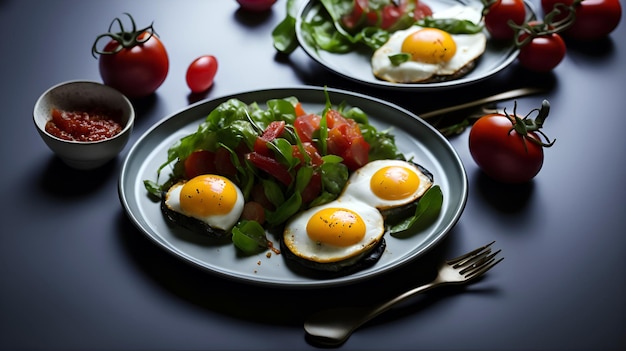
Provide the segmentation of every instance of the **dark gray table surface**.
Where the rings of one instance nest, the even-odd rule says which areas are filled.
[[[269,33],[286,13],[281,0],[270,13],[251,15],[239,11],[235,1],[161,1],[0,0],[2,136],[0,143],[2,159],[2,233],[0,237],[0,349],[213,350],[269,349],[274,350],[315,349],[305,338],[302,323],[307,314],[325,306],[379,301],[431,278],[435,261],[496,240],[506,259],[483,280],[462,290],[442,289],[418,297],[363,327],[341,349],[349,350],[614,350],[626,348],[626,264],[625,145],[626,27],[623,21],[608,39],[582,45],[569,41],[566,59],[550,74],[530,74],[515,63],[491,78],[470,86],[435,92],[390,91],[363,86],[330,73],[298,49],[288,59],[275,54]],[[279,289],[253,286],[217,277],[177,259],[159,247],[133,226],[119,202],[117,187],[122,164],[132,144],[155,123],[197,101],[250,90],[303,85],[330,86],[383,98],[417,114],[508,89],[527,85],[548,88],[546,94],[518,99],[520,111],[534,108],[546,97],[553,108],[544,130],[558,141],[546,154],[544,167],[535,180],[525,186],[501,186],[482,175],[468,153],[468,132],[450,139],[464,163],[469,179],[469,199],[460,221],[435,249],[406,267],[372,280],[348,286],[319,289]],[[37,97],[49,87],[63,81],[77,79],[100,80],[96,61],[89,53],[93,40],[124,12],[132,13],[139,24],[153,21],[170,54],[170,72],[165,82],[153,97],[136,103],[137,119],[131,142],[114,162],[92,173],[70,170],[52,154],[36,133],[31,112]],[[214,87],[202,97],[190,96],[183,77],[189,61],[203,54],[214,54],[220,64]]]

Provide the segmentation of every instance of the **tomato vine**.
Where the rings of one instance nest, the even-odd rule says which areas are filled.
[[[92,47],[92,55],[97,58],[97,54],[115,54],[124,49],[127,49],[144,43],[151,39],[152,36],[157,34],[153,27],[153,23],[146,27],[138,30],[135,22],[132,16],[128,13],[124,13],[130,20],[132,27],[130,31],[125,30],[124,26],[120,18],[115,18],[110,24],[107,32],[97,36]],[[97,48],[98,42],[104,38],[108,38],[117,42],[119,44],[112,50],[101,50]],[[115,24],[119,26],[119,32],[113,32],[112,29]],[[149,33],[146,35],[142,35],[145,33]]]

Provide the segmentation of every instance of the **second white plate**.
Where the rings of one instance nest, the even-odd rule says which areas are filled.
[[[467,75],[459,79],[444,82],[422,83],[410,83],[406,84],[389,82],[378,79],[373,75],[370,61],[373,51],[366,49],[340,54],[319,50],[307,43],[301,29],[303,22],[310,21],[311,17],[321,10],[325,11],[318,0],[309,0],[302,5],[296,18],[296,35],[300,45],[311,58],[332,72],[356,82],[381,88],[409,90],[435,90],[461,86],[478,82],[492,76],[507,67],[517,58],[519,51],[511,42],[501,43],[488,39],[486,49],[482,57],[478,60],[475,68]],[[426,0],[425,3],[429,5],[434,12],[459,4],[482,8],[480,0]],[[526,1],[527,19],[535,18],[535,12],[531,4]]]

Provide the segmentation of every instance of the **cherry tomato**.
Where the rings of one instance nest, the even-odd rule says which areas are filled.
[[[99,61],[99,71],[104,83],[118,90],[130,98],[139,98],[147,96],[155,92],[161,85],[167,76],[169,68],[169,60],[165,47],[153,30],[152,25],[143,29],[137,30],[134,21],[131,16],[127,14],[132,23],[132,31],[125,31],[120,20],[116,18],[113,23],[118,23],[120,27],[120,32],[114,33],[106,33],[98,36],[92,48],[92,55],[100,54]],[[99,40],[108,37],[112,39],[101,50],[96,48]]]
[[[547,72],[552,70],[561,62],[565,55],[566,51],[566,44],[558,33],[551,33],[533,38],[526,44],[521,47],[518,57],[520,64],[527,69],[537,72]],[[522,33],[519,38],[520,42],[528,37],[528,33]]]
[[[478,119],[471,128],[469,136],[469,150],[475,162],[486,175],[498,181],[506,183],[521,183],[529,181],[536,176],[541,169],[544,161],[544,153],[543,148],[551,146],[555,142],[544,143],[540,137],[545,135],[540,130],[549,109],[548,101],[544,101],[541,109],[535,121],[518,117],[513,117],[507,114],[487,114]]]
[[[186,73],[186,83],[193,93],[198,93],[206,91],[212,86],[218,67],[218,61],[213,55],[206,55],[198,57],[189,66]]]
[[[613,31],[618,25],[620,21],[622,12],[619,0],[584,0],[574,7],[576,7],[574,24],[563,33],[563,35],[579,40],[593,40],[603,38]],[[550,13],[558,2],[570,6],[575,0],[541,0],[541,5],[544,13]],[[565,14],[559,16],[555,16],[555,19],[563,18]]]
[[[276,1],[277,0],[237,0],[237,1],[242,9],[252,11],[260,12],[269,10]]]
[[[516,25],[521,25],[525,22],[526,16],[526,9],[523,0],[497,0],[494,2],[489,4],[485,11],[486,11],[484,18],[485,27],[493,38],[497,40],[511,40],[515,35],[515,31],[510,27],[509,22],[511,19]]]

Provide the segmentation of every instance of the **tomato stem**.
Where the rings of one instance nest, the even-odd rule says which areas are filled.
[[[550,105],[547,100],[543,100],[541,108],[536,108],[532,110],[524,117],[520,118],[517,113],[517,101],[514,102],[513,116],[509,115],[505,107],[504,114],[508,117],[512,124],[509,134],[514,130],[517,134],[521,135],[523,140],[528,140],[531,142],[543,147],[550,147],[555,143],[556,139],[550,140],[547,136],[541,129],[549,113]],[[540,138],[536,138],[530,135],[530,132],[538,133],[541,137],[545,138],[547,142],[543,142]],[[537,112],[537,117],[534,119],[529,118],[532,113]]]
[[[125,48],[130,48],[147,42],[156,33],[153,27],[153,23],[144,28],[137,30],[136,24],[132,16],[128,13],[124,13],[130,20],[132,27],[130,31],[126,31],[120,18],[115,18],[110,24],[107,33],[104,33],[97,36],[92,47],[92,54],[96,59],[98,54],[115,54]],[[104,38],[108,38],[115,41],[118,45],[111,51],[107,51],[98,49],[98,42]],[[116,23],[119,28],[119,31],[113,32],[113,28]],[[148,35],[141,37],[142,33],[148,33]]]
[[[556,33],[562,33],[573,25],[576,19],[576,9],[583,0],[574,0],[570,6],[563,3],[556,3],[551,11],[545,14],[542,22],[537,22],[525,23],[518,25],[511,20],[507,21],[509,26],[516,31],[515,39],[514,41],[516,46],[520,48],[526,45],[535,38],[550,35]],[[554,19],[561,14],[566,14],[564,18],[557,20]]]

